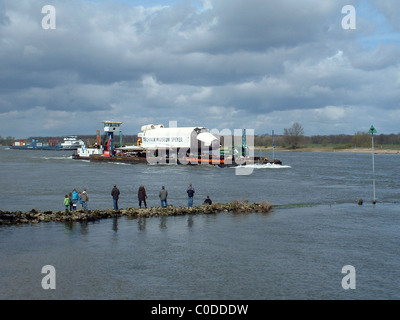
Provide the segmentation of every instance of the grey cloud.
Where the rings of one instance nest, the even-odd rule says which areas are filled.
[[[10,23],[10,19],[9,18],[6,14],[5,11],[5,5],[4,0],[1,0],[0,3],[0,28],[2,24],[3,25],[8,25]]]
[[[213,10],[205,13],[210,21],[214,22],[198,45],[198,50],[202,50],[201,45],[203,45],[203,50],[213,52],[252,51],[262,51],[278,47],[293,47],[302,43],[315,41],[326,35],[326,31],[333,25],[337,24],[336,20],[341,18],[340,13],[341,5],[345,1],[297,1],[293,0],[283,1],[267,1],[251,0],[247,1],[233,0],[212,1]],[[212,15],[212,19],[208,16]]]
[[[359,38],[373,33],[374,24],[360,16],[357,30],[347,32],[341,28],[341,8],[349,1],[323,0],[248,1],[236,0],[210,1],[212,8],[201,10],[186,0],[171,6],[153,8],[133,7],[115,2],[96,3],[80,0],[52,2],[57,10],[57,30],[42,30],[40,23],[43,16],[40,12],[43,1],[24,1],[0,0],[0,19],[8,19],[6,24],[0,24],[0,59],[2,66],[0,77],[0,113],[12,118],[12,111],[34,110],[40,106],[41,115],[51,112],[88,113],[81,119],[111,117],[139,127],[146,121],[165,122],[172,118],[183,124],[192,124],[208,122],[210,127],[222,123],[239,127],[245,116],[250,123],[275,112],[285,113],[289,124],[292,110],[303,110],[305,114],[326,114],[311,111],[329,106],[364,108],[368,106],[379,108],[397,108],[399,49],[396,45],[382,44],[372,50],[364,48]]]

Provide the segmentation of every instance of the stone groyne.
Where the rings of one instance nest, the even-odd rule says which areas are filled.
[[[42,222],[52,222],[95,221],[108,218],[126,216],[134,218],[143,217],[175,216],[191,214],[215,214],[223,212],[242,213],[267,213],[273,208],[269,202],[263,201],[259,203],[249,203],[246,201],[235,201],[224,204],[218,203],[214,203],[210,205],[204,205],[192,207],[179,207],[169,206],[166,208],[159,207],[137,208],[129,207],[125,209],[115,210],[111,209],[103,210],[77,210],[68,212],[62,211],[52,212],[54,211],[40,211],[33,209],[28,212],[17,211],[11,212],[0,210],[0,225],[31,224]]]

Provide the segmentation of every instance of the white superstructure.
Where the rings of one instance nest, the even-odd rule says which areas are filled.
[[[85,159],[89,160],[89,157],[92,155],[101,155],[104,153],[104,149],[102,146],[96,147],[87,147],[84,145],[77,149],[77,152],[74,158]]]
[[[81,147],[85,145],[83,141],[81,139],[77,139],[77,136],[69,136],[64,138],[64,142],[62,143],[61,144],[62,149],[69,150],[76,150]]]
[[[120,130],[120,128],[121,124],[122,126],[122,122],[118,121],[103,121],[104,127],[104,132],[110,133],[108,132],[117,133],[119,134]]]

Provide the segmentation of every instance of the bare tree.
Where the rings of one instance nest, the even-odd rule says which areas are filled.
[[[353,137],[352,142],[355,147],[371,147],[371,139],[369,134],[365,132],[356,132]]]
[[[286,143],[290,145],[293,149],[297,148],[298,145],[304,135],[304,130],[302,126],[302,125],[297,122],[296,122],[289,128],[284,128],[284,135]]]

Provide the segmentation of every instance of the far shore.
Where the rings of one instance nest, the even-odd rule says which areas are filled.
[[[352,153],[372,153],[372,148],[345,148],[323,147],[301,147],[296,149],[279,148],[275,148],[275,151],[294,152],[331,152]],[[377,147],[374,150],[374,154],[400,154],[400,149],[388,149]],[[254,151],[273,151],[273,147],[254,147]]]

